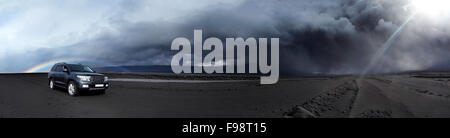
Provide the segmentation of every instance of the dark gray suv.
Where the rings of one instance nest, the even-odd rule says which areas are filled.
[[[104,95],[106,90],[109,86],[108,77],[102,74],[97,73],[88,66],[79,64],[58,63],[53,66],[51,70],[48,74],[49,86],[51,89],[55,89],[55,87],[59,87],[67,89],[68,93],[72,96],[76,96],[80,94],[80,92],[85,91],[97,91]]]

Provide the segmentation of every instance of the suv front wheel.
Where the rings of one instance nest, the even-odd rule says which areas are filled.
[[[53,90],[55,89],[54,83],[53,79],[50,79],[49,82],[49,88]]]
[[[72,81],[70,82],[69,83],[69,84],[67,88],[67,90],[69,94],[69,95],[74,96],[78,96],[79,94],[78,88],[77,88],[75,83]]]

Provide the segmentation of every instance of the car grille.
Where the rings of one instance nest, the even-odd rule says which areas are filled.
[[[92,76],[93,78],[93,82],[96,83],[103,83],[104,81],[104,76]]]

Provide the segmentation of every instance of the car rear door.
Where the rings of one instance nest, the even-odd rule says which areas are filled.
[[[57,66],[54,73],[54,80],[57,85],[61,85],[62,87],[62,84],[63,86],[61,77],[62,73],[62,67],[61,65],[57,65]]]

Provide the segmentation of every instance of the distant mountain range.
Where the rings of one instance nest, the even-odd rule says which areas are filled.
[[[171,69],[171,66],[167,65],[148,65],[144,66],[115,66],[97,67],[93,67],[94,70],[98,72],[140,72],[159,73],[173,73]]]
[[[146,65],[142,66],[113,66],[97,67],[93,67],[94,70],[98,72],[136,72],[157,73],[173,73],[170,65]],[[405,73],[409,73],[430,72],[449,72],[450,68],[450,64],[447,65],[439,64],[439,66],[434,66],[424,70],[412,70],[399,72],[383,73],[380,74],[390,74]],[[322,76],[337,75],[335,74],[311,73],[305,72],[292,72],[280,71],[280,75],[283,76]],[[349,75],[351,74],[346,74]]]

